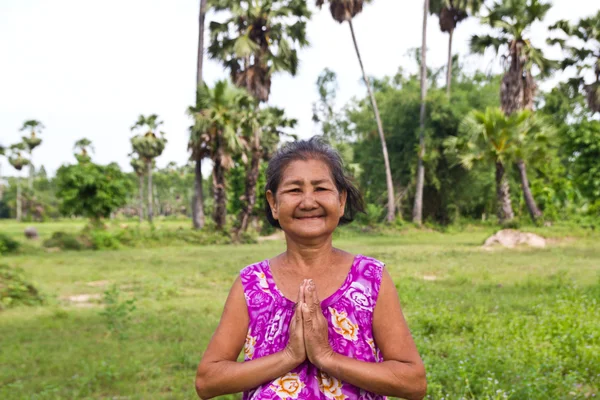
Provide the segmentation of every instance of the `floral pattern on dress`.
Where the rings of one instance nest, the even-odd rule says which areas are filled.
[[[301,381],[299,375],[296,373],[291,373],[291,372],[273,381],[269,388],[274,391],[277,396],[281,399],[298,399],[298,396],[304,387],[306,386],[304,382]]]
[[[376,304],[381,282],[384,264],[373,258],[357,255],[354,259],[346,280],[336,292],[321,302],[322,312],[328,322],[329,341],[333,350],[343,355],[367,362],[381,362],[380,353],[373,338],[372,325],[373,312]],[[276,353],[284,349],[289,339],[289,326],[294,313],[294,302],[284,297],[275,284],[268,260],[245,267],[240,274],[248,309],[249,321],[248,332],[244,346],[244,360],[248,361]],[[243,400],[259,399],[264,400],[291,399],[307,400],[314,399],[354,400],[359,399],[381,400],[386,398],[358,388],[348,383],[326,374],[307,360],[293,370],[279,378],[243,393]]]

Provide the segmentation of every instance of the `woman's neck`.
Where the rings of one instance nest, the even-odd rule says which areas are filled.
[[[340,250],[334,248],[332,244],[332,238],[316,243],[300,243],[291,239],[286,237],[287,249],[282,255],[282,263],[286,266],[293,266],[299,272],[312,272],[321,267],[331,265],[340,254]]]

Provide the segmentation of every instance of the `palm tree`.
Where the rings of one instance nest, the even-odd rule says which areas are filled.
[[[2,177],[1,170],[0,172],[0,202],[3,198],[3,192]],[[0,145],[0,156],[5,156],[6,152],[6,148],[4,146]],[[0,163],[0,167],[1,169],[1,165]]]
[[[212,90],[205,83],[199,92],[196,106],[188,108],[188,114],[194,119],[194,123],[190,128],[190,137],[188,145],[194,159],[210,158],[213,163],[212,175],[214,191],[214,212],[213,216],[217,229],[221,230],[226,224],[226,192],[225,171],[234,166],[233,155],[243,152],[247,145],[240,132],[240,124],[242,112],[254,107],[254,101],[246,91],[231,87],[227,81],[218,81]]]
[[[496,191],[498,207],[498,217],[501,223],[509,221],[515,218],[511,203],[509,186],[506,174],[506,166],[513,162],[517,152],[517,148],[523,140],[518,138],[531,115],[531,111],[516,112],[507,116],[500,108],[487,108],[485,112],[474,111],[463,120],[459,128],[459,136],[451,137],[445,140],[446,154],[466,169],[471,169],[475,163],[494,164],[495,168]]]
[[[483,54],[487,48],[493,47],[498,54],[502,54],[508,64],[508,68],[503,77],[500,92],[502,110],[508,115],[524,109],[532,110],[534,97],[537,87],[532,70],[534,66],[538,68],[542,77],[548,75],[555,65],[553,61],[546,59],[543,55],[541,50],[533,46],[530,40],[526,38],[526,33],[535,21],[541,21],[551,7],[551,4],[542,3],[538,0],[503,0],[493,5],[486,16],[482,18],[482,22],[489,24],[496,31],[496,35],[472,36],[470,45],[473,52]],[[522,188],[528,188],[525,166],[525,160],[516,160],[522,179]],[[531,216],[542,216],[532,197],[527,203]],[[524,197],[528,198],[528,194],[524,192]]]
[[[23,169],[22,168],[30,163],[28,159],[27,159],[22,156],[22,152],[26,150],[28,146],[22,142],[10,146],[11,154],[8,160],[11,165],[19,172]],[[16,217],[17,221],[21,221],[22,215],[22,203],[21,186],[20,177],[18,174],[16,178],[17,183],[16,210]]]
[[[566,39],[554,38],[548,39],[548,44],[559,44],[568,56],[560,63],[563,70],[574,65],[577,70],[577,77],[569,80],[569,84],[577,91],[581,88],[586,93],[588,106],[593,115],[596,112],[600,113],[600,10],[594,15],[580,20],[576,25],[571,25],[567,20],[560,20],[549,28],[552,30],[560,30],[569,37]],[[584,73],[586,70],[592,70],[596,80],[589,84],[585,84]],[[571,38],[572,45],[566,41]]]
[[[541,117],[535,115],[529,110],[525,110],[522,117],[526,118],[521,126],[520,125],[516,131],[514,146],[512,148],[520,176],[522,189],[531,219],[536,220],[542,217],[542,213],[539,209],[536,204],[530,188],[526,170],[526,160],[539,162],[547,158],[548,152],[555,138],[555,129]]]
[[[201,165],[202,159],[198,159],[194,158],[194,171],[195,175],[194,184],[194,193],[192,201],[192,220],[194,229],[202,229],[205,223],[204,202],[202,172]],[[199,32],[198,45],[197,66],[196,95],[198,98],[198,92],[203,82],[204,41],[205,19],[206,14],[207,0],[200,0],[199,15]]]
[[[28,120],[24,122],[24,123],[20,130],[20,131],[29,130],[31,135],[28,137],[22,137],[23,142],[25,143],[29,152],[29,190],[33,189],[33,169],[34,167],[32,161],[32,151],[42,143],[42,139],[37,136],[36,133],[39,134],[43,128],[45,128],[43,124],[39,121],[35,120]]]
[[[144,214],[143,191],[144,177],[146,169],[146,165],[142,159],[132,157],[130,163],[135,173],[138,177],[139,205],[138,214],[139,218],[139,222],[141,223],[143,222]]]
[[[94,152],[94,148],[91,141],[86,138],[82,138],[75,142],[74,150],[79,150],[79,153],[75,153],[75,157],[79,163],[86,163],[91,161],[91,158],[88,153],[88,148],[92,152]]]
[[[158,127],[164,123],[158,120],[158,117],[155,113],[147,117],[140,115],[137,121],[131,128],[132,131],[140,128],[147,131],[145,134],[139,134],[131,138],[133,150],[146,165],[148,180],[148,219],[151,224],[153,220],[152,168],[154,159],[161,155],[167,142],[163,132],[156,134]]]
[[[366,85],[373,109],[381,142],[386,174],[387,196],[388,197],[387,222],[392,222],[395,217],[395,210],[394,191],[388,153],[380,115],[376,100],[368,78],[366,74],[357,43],[352,21],[354,17],[362,11],[364,3],[370,3],[372,0],[328,0],[332,17],[339,23],[348,22],[357,57],[362,71],[363,79]],[[317,6],[322,7],[326,0],[316,0]]]
[[[485,0],[431,0],[431,12],[439,17],[440,30],[449,34],[448,50],[447,71],[446,82],[447,96],[450,97],[452,76],[452,48],[454,31],[459,23],[468,18],[469,14],[473,15],[477,13]]]
[[[228,10],[231,16],[223,23],[210,22],[211,42],[208,51],[211,58],[219,60],[229,70],[231,78],[235,85],[244,88],[261,103],[268,101],[271,89],[271,78],[274,73],[285,72],[295,76],[299,63],[297,49],[307,46],[306,24],[311,15],[305,1],[293,0],[214,0],[213,6],[216,11]],[[244,203],[239,218],[242,223],[241,229],[245,230],[247,226],[243,221],[247,221],[254,208],[256,201],[256,185],[262,151],[260,130],[258,124],[250,142],[250,163],[246,170]]]
[[[422,209],[423,199],[424,177],[425,169],[423,159],[425,155],[425,121],[427,86],[427,67],[426,60],[427,44],[426,35],[427,19],[429,11],[429,0],[424,0],[424,7],[421,54],[421,74],[420,78],[421,94],[420,119],[418,163],[416,189],[413,211],[413,222],[419,225],[422,225]]]

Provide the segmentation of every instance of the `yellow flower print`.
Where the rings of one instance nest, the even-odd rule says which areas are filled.
[[[245,341],[244,349],[244,353],[247,359],[250,360],[254,357],[255,347],[257,341],[256,337],[252,336],[248,334]]]
[[[265,276],[264,272],[254,272],[257,277],[258,277],[259,281],[259,285],[263,292],[270,293],[269,287],[266,278],[266,274]]]
[[[305,385],[300,379],[298,374],[290,372],[283,376],[273,381],[270,387],[281,399],[297,399],[299,394],[305,386]]]
[[[327,398],[337,400],[344,400],[348,398],[347,396],[342,393],[342,382],[336,378],[332,377],[325,373],[321,371],[318,376],[319,386],[320,390]]]
[[[338,313],[338,311],[331,307],[328,308],[331,314],[331,321],[333,325],[334,330],[348,340],[357,341],[358,325],[354,323],[347,317],[347,313],[344,311]]]

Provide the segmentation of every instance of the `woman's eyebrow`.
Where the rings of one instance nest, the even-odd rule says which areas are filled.
[[[289,181],[285,181],[282,186],[295,185],[301,186],[305,183],[304,182],[303,180],[293,180]],[[330,183],[329,180],[325,179],[321,179],[319,180],[313,180],[309,182],[313,185],[317,185],[326,183]]]

